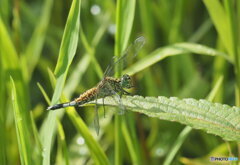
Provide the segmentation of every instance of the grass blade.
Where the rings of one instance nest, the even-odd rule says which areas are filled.
[[[23,114],[22,113],[20,108],[19,101],[17,97],[16,88],[14,82],[14,81],[11,77],[12,93],[12,98],[14,113],[15,124],[16,126],[17,137],[19,149],[21,164],[26,164],[24,165],[32,164],[31,157],[30,147],[29,140],[26,135],[29,134],[25,131],[28,130],[26,127]]]
[[[30,112],[31,122],[31,126],[32,124],[34,138],[36,143],[35,142],[36,146],[35,144],[34,149],[35,150],[34,153],[36,153],[36,156],[33,158],[36,164],[41,164],[42,162],[42,157],[40,156],[43,149],[42,148],[41,140],[40,139],[38,130],[35,122],[34,119],[32,111]]]
[[[177,43],[179,44],[175,44],[161,48],[160,48],[156,50],[146,57],[136,63],[124,71],[123,73],[127,73],[130,75],[132,75],[158,62],[170,56],[174,56],[184,54],[190,53],[194,53],[204,55],[213,56],[217,56],[222,57],[229,62],[232,63],[232,60],[225,54],[214,49],[199,44],[191,43]]]
[[[45,91],[40,83],[37,83],[38,86],[46,101],[50,106],[50,104],[51,102]]]
[[[69,165],[69,159],[67,147],[64,131],[62,126],[59,120],[57,120],[58,126],[58,147],[57,160],[57,164],[62,164]]]
[[[115,45],[114,52],[116,57],[120,57],[121,55],[127,47],[127,46],[130,36],[132,29],[133,22],[135,11],[135,7],[136,1],[134,0],[118,0],[117,2],[116,17],[116,26]],[[115,164],[118,165],[122,164],[122,143],[121,122],[125,121],[122,121],[122,117],[116,114],[115,119]],[[119,72],[115,74],[118,76],[121,74],[121,70],[117,69],[118,71]],[[129,142],[130,139],[125,136],[126,138],[125,139]],[[126,128],[124,132],[129,132]],[[131,160],[134,160],[133,156]]]
[[[11,98],[8,94],[6,95],[6,89],[10,88],[12,83],[9,78],[10,76],[13,77],[15,90],[16,90],[17,106],[14,106],[14,110],[21,113],[15,113],[15,120],[16,119],[21,117],[21,121],[16,120],[16,127],[17,135],[19,135],[18,140],[18,146],[23,145],[24,155],[21,155],[21,160],[31,164],[31,155],[30,151],[32,150],[31,137],[32,132],[31,123],[29,112],[29,99],[30,99],[28,91],[28,87],[22,73],[24,69],[19,62],[18,55],[14,46],[11,40],[11,38],[5,26],[2,21],[0,16],[0,37],[1,35],[0,44],[0,50],[1,55],[0,55],[3,72],[3,77],[4,81],[0,85],[5,89],[1,91],[5,96],[4,98],[1,98],[1,101],[5,101],[1,105],[1,113],[3,121],[6,121],[6,110],[12,110],[7,105],[7,100]],[[12,111],[9,111],[9,116],[13,116]],[[4,132],[7,137],[9,132]],[[9,148],[4,148],[8,151],[5,152],[9,152]],[[17,139],[12,140],[17,142]],[[21,136],[24,134],[24,137]],[[12,92],[7,92],[10,93]]]
[[[83,121],[78,115],[76,111],[71,107],[69,108],[67,108],[67,113],[69,117],[79,133],[82,135],[85,140],[86,143],[94,159],[96,164],[101,164],[108,165],[109,163],[107,157],[100,146],[93,137],[89,131],[87,127]]]
[[[171,164],[173,159],[180,148],[185,140],[187,136],[188,136],[192,129],[192,127],[188,126],[186,126],[181,132],[174,143],[173,148],[172,147],[163,164],[163,165],[167,165]]]
[[[55,88],[51,103],[52,104],[56,104],[58,101],[61,95],[67,74],[68,70],[76,51],[78,40],[79,27],[80,15],[80,0],[73,0],[71,8],[68,17],[64,32],[63,37],[60,48],[59,56],[57,64],[55,70],[55,74],[57,78],[56,88]],[[43,164],[50,164],[50,154],[52,143],[53,138],[55,134],[56,128],[56,116],[57,116],[62,113],[60,112],[62,111],[52,111],[54,112],[49,112],[49,113],[48,117],[43,125],[42,130],[43,130],[41,135],[43,142],[44,151],[43,156],[44,154],[43,160]]]

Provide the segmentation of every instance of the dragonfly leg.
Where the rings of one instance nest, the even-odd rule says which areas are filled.
[[[121,100],[122,96],[122,92],[120,95],[116,95],[119,97],[120,111],[120,115],[123,115],[125,112],[125,108],[122,102],[122,98]]]
[[[95,107],[95,111],[94,124],[97,135],[99,135],[99,128],[100,130],[99,121],[98,109],[97,104],[97,94],[95,97],[95,104],[96,102]]]
[[[122,88],[122,92],[121,93],[125,95],[132,95],[130,96],[134,95],[128,92],[123,89]]]
[[[104,101],[104,97],[102,99],[103,105],[104,115],[104,119],[105,117],[105,106]]]

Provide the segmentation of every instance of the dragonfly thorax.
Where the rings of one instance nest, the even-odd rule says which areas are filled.
[[[121,82],[120,83],[122,88],[127,88],[128,89],[133,87],[130,76],[126,74],[124,74],[121,78]]]

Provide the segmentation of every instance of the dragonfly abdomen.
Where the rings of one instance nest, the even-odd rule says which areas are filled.
[[[46,109],[49,110],[54,110],[67,107],[71,106],[75,106],[77,103],[74,101],[69,102],[60,104],[56,104],[52,106],[50,106]]]
[[[77,98],[74,100],[77,104],[77,105],[81,105],[94,100],[96,97],[97,92],[97,88],[93,87],[95,88],[92,88],[88,90],[82,94]]]

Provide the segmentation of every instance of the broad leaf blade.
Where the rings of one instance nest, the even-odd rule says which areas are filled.
[[[163,164],[166,165],[171,164],[173,160],[173,159],[176,155],[182,145],[183,144],[190,133],[192,129],[192,127],[186,126],[181,132],[174,143],[172,149],[170,149],[169,153],[166,158]],[[220,77],[214,87],[209,94],[207,98],[208,98],[209,101],[212,101],[217,94],[218,91],[220,87],[221,86],[223,81],[223,77]]]
[[[157,117],[161,119],[172,121],[176,121],[187,125],[192,127],[196,129],[201,129],[207,132],[221,137],[226,140],[231,141],[240,141],[240,107],[230,107],[230,106],[218,103],[213,103],[206,100],[185,99],[181,99],[174,97],[169,98],[161,96],[157,98],[153,97],[146,97],[146,98],[139,96],[128,96],[122,99],[124,106],[128,109],[132,111],[142,113],[148,116],[153,117]],[[118,106],[116,102],[109,97],[104,100],[105,105]],[[101,103],[101,100],[98,100],[98,103]]]

